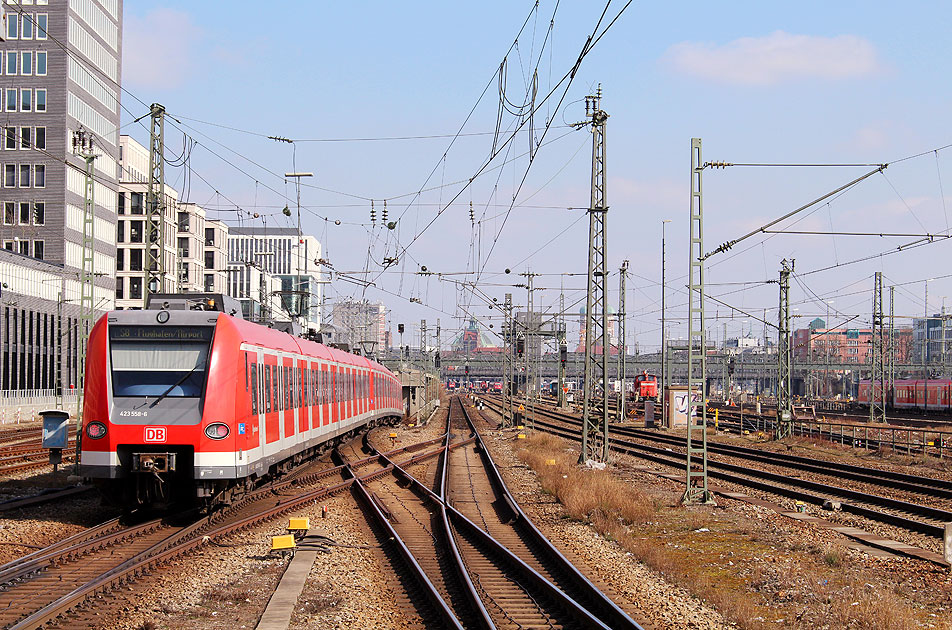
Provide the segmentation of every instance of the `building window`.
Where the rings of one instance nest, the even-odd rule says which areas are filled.
[[[34,216],[33,214],[34,225],[39,225],[37,226],[45,225],[45,202],[35,202],[34,205]]]
[[[117,215],[125,215],[125,203],[126,197],[125,193],[118,193],[117,206]]]
[[[18,38],[19,16],[12,12],[8,12],[7,15],[7,39],[13,40]]]
[[[215,270],[215,258],[214,251],[206,251],[205,254],[205,268],[209,270]]]
[[[21,255],[28,256],[30,255],[30,240],[19,240],[19,252]]]
[[[20,100],[20,111],[25,112],[32,111],[32,99],[33,91],[30,89],[21,89],[20,92],[21,99]]]
[[[5,138],[4,144],[4,148],[8,150],[12,150],[16,149],[16,137],[17,139],[16,127],[6,127],[4,136]]]
[[[40,240],[36,240],[33,242],[34,256],[36,258],[42,260],[44,259],[45,251],[45,245],[44,241]]]
[[[125,249],[120,248],[117,249],[116,262],[116,271],[125,271]],[[120,220],[120,226],[122,223]]]
[[[47,89],[36,89],[35,93],[36,103],[35,112],[47,112]]]
[[[4,249],[8,250],[9,251],[15,251],[14,248],[14,243],[11,239],[10,241],[5,241],[3,245]]]
[[[19,207],[19,223],[22,225],[29,225],[30,221],[30,202],[20,202]]]
[[[11,225],[15,224],[16,206],[15,202],[4,202],[4,216],[3,221],[5,225]]]
[[[130,224],[130,242],[135,243],[143,243],[143,221],[132,221]]]
[[[130,209],[132,214],[143,215],[143,194],[139,193],[133,192],[130,197],[131,205]],[[142,242],[141,241],[132,241],[135,242]]]
[[[189,228],[189,218],[187,212],[179,212],[178,215],[178,231],[183,232],[187,232]]]
[[[27,164],[20,164],[20,177],[19,186],[22,188],[27,188],[31,186],[31,165]]]
[[[125,221],[119,220],[117,223],[117,243],[123,243],[125,240]]]
[[[214,274],[206,274],[204,277],[204,292],[210,292],[214,291]]]
[[[6,54],[6,66],[5,73],[9,76],[13,76],[17,74],[17,64],[18,56],[17,52],[13,51],[8,51]]]
[[[34,134],[34,148],[41,150],[46,150],[46,127],[36,127]]]
[[[125,278],[119,276],[116,283],[116,299],[124,299],[124,292]]]
[[[16,186],[16,164],[6,164],[4,167],[4,187],[12,188]]]
[[[32,127],[20,127],[20,149],[30,149],[32,144]]]
[[[36,61],[35,74],[38,76],[45,76],[47,73],[47,51],[36,51]]]
[[[140,249],[129,249],[130,260],[129,269],[131,271],[142,271],[142,264],[143,254],[144,250]]]
[[[130,277],[130,288],[129,295],[130,299],[142,299],[142,277]]]
[[[215,246],[215,237],[214,239],[215,233],[214,228],[205,228],[205,245],[211,247]]]
[[[48,36],[48,14],[42,13],[40,14],[36,14],[36,23],[37,27],[36,38],[38,40],[45,40]]]
[[[34,188],[45,188],[45,165],[41,164],[34,165]]]
[[[28,76],[33,74],[33,55],[32,51],[25,51],[21,53],[21,63],[20,74]]]
[[[33,25],[32,16],[29,14],[24,14],[21,25],[21,39],[33,39]]]
[[[5,108],[7,112],[17,112],[17,90],[14,88],[8,88],[6,91],[6,101]]]

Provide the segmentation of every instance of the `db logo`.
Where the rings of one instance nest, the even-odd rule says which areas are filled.
[[[158,427],[148,426],[144,428],[144,442],[162,443],[166,442],[167,437],[166,428],[164,427]]]

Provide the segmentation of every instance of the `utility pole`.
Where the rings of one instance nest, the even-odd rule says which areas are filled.
[[[525,379],[524,405],[530,424],[530,428],[534,428],[534,415],[530,409],[530,406],[534,407],[534,401],[530,397],[530,382],[534,391],[536,382],[533,368],[535,364],[531,361],[532,351],[532,339],[537,337],[532,330],[535,325],[533,314],[534,305],[533,294],[533,278],[540,274],[528,272],[519,274],[527,279],[525,285],[527,292],[527,309],[525,323],[524,344],[524,359]]]
[[[662,266],[661,275],[661,393],[662,397],[661,414],[661,426],[667,426],[667,389],[669,374],[667,367],[667,340],[665,322],[665,297],[666,293],[665,274],[666,263],[665,260],[666,251],[665,242],[665,226],[672,220],[662,220],[661,262]]]
[[[164,124],[165,110],[162,105],[154,103],[151,107],[151,123],[149,169],[149,177],[146,201],[146,242],[143,291],[143,309],[151,293],[163,293],[165,289],[165,251],[166,229],[165,222],[166,204],[164,168]]]
[[[779,306],[778,313],[778,371],[777,394],[777,421],[775,439],[782,439],[790,434],[792,430],[792,348],[790,337],[791,332],[790,327],[789,288],[790,276],[795,266],[795,260],[789,262],[785,259],[781,261]]]
[[[86,354],[88,339],[94,315],[94,228],[95,224],[94,167],[96,157],[93,136],[83,129],[74,132],[72,145],[74,153],[85,161],[85,173],[82,255],[80,311],[81,328],[78,336],[79,350],[78,355],[80,363],[77,367],[78,378],[76,418],[77,436],[76,434],[77,466],[80,459],[83,399],[85,372],[83,364]]]
[[[607,397],[609,344],[607,320],[608,305],[607,300],[607,224],[606,121],[609,116],[600,108],[601,92],[600,86],[595,96],[586,96],[586,115],[590,118],[593,137],[591,192],[586,302],[584,399],[581,448],[579,463],[584,463],[588,460],[607,463],[609,454],[608,433],[608,412]],[[600,380],[603,385],[603,403],[600,411],[594,408],[594,389]],[[601,356],[596,356],[599,337],[601,341]]]
[[[689,299],[687,400],[686,487],[682,500],[682,504],[714,503],[708,487],[707,427],[706,346],[707,335],[705,318],[703,220],[703,164],[701,151],[702,145],[700,138],[692,138],[691,157],[691,191],[689,257]]]
[[[512,294],[506,292],[503,305],[504,321],[503,335],[505,360],[504,369],[503,398],[503,414],[502,423],[504,427],[512,425],[513,417],[513,383],[515,379],[514,374],[514,349],[513,344],[515,332],[513,327],[512,312]]]
[[[424,376],[428,369],[428,359],[426,351],[427,325],[425,319],[421,320],[420,335],[420,345],[422,369]]]
[[[890,406],[895,407],[895,356],[896,352],[895,335],[895,326],[894,322],[895,318],[894,306],[895,286],[889,286],[889,323],[888,342],[887,365],[887,377],[888,381]]]
[[[304,289],[304,283],[307,277],[308,256],[303,254],[304,245],[301,224],[300,181],[302,177],[313,177],[313,172],[300,172],[285,173],[285,178],[294,178],[296,186],[297,210],[297,250],[295,275],[296,285],[292,294],[297,297],[297,315],[303,333],[307,328],[306,324],[310,305],[310,288]],[[294,162],[292,167],[296,169],[296,145],[292,144],[295,149],[292,158]],[[304,261],[303,270],[301,263],[302,257]]]
[[[567,400],[565,388],[566,365],[567,355],[567,346],[565,312],[565,308],[564,293],[560,293],[558,328],[559,361],[558,370],[558,386],[557,397],[558,407],[561,409],[567,407]]]
[[[874,273],[874,285],[872,309],[871,368],[870,397],[870,422],[886,422],[885,402],[886,398],[884,376],[885,371],[883,346],[884,328],[884,322],[882,298],[882,272],[878,271]]]
[[[618,319],[618,373],[620,384],[620,398],[618,406],[618,422],[624,422],[626,418],[626,364],[625,321],[626,311],[625,313],[626,281],[627,271],[629,264],[629,260],[624,260],[619,270],[619,305],[617,317]]]

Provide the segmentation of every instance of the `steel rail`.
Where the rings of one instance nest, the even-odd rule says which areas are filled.
[[[353,482],[352,478],[332,485],[325,486],[279,501],[268,509],[261,510],[233,522],[215,525],[244,507],[248,507],[258,500],[271,494],[271,488],[266,486],[246,495],[243,500],[233,505],[227,510],[216,513],[181,530],[112,568],[10,626],[11,629],[39,628],[78,605],[92,595],[105,592],[116,586],[132,580],[152,568],[180,555],[184,555],[208,543],[213,538],[232,534],[295,509],[307,503],[347,489]],[[442,451],[442,447],[428,453],[429,457],[435,457]],[[319,472],[317,476],[325,476],[336,469],[330,469]],[[418,461],[424,455],[416,455]],[[118,536],[122,535],[128,530],[123,530]]]
[[[938,538],[945,536],[944,523],[952,521],[952,512],[841,488],[730,464],[709,460],[709,474],[717,478],[815,504],[821,505],[838,494],[853,499],[942,522],[942,526],[874,509],[855,503],[841,502],[841,509],[876,521],[897,525],[903,528]],[[613,446],[616,451],[670,466],[683,467],[684,454],[656,447],[615,439]],[[536,426],[571,440],[581,441],[577,434],[558,425],[537,419]],[[738,476],[748,475],[826,493],[821,496]]]

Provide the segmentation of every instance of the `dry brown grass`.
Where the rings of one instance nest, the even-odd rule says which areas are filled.
[[[526,447],[518,454],[537,474],[544,490],[557,498],[571,517],[585,522],[597,520],[606,522],[617,521],[627,524],[643,523],[658,509],[652,499],[637,489],[613,477],[609,471],[582,469],[575,465],[574,456],[567,454],[560,440],[550,435],[538,433],[529,437]]]
[[[587,470],[576,465],[577,453],[567,449],[568,443],[552,435],[538,434],[530,436],[517,455],[535,471],[543,489],[560,501],[569,517],[591,524],[604,538],[613,540],[648,566],[712,604],[723,616],[745,630],[762,630],[779,627],[806,628],[823,627],[868,630],[910,630],[918,625],[913,604],[889,586],[862,573],[862,565],[854,563],[842,547],[784,543],[772,535],[757,535],[743,519],[705,509],[685,509],[652,496],[607,471]],[[935,627],[949,629],[948,622],[932,620]],[[709,532],[696,533],[704,527]]]

